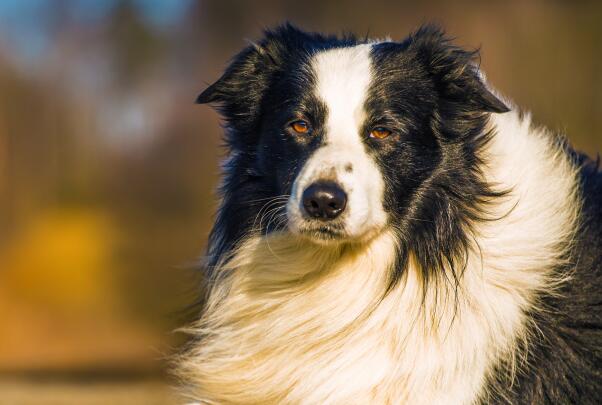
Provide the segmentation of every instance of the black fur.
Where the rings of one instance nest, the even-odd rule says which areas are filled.
[[[396,270],[391,275],[390,289],[395,288],[406,266],[409,255],[413,254],[422,269],[425,281],[452,283],[456,288],[461,278],[468,248],[474,244],[471,227],[477,222],[497,220],[488,212],[488,205],[508,192],[484,181],[478,153],[493,135],[485,131],[488,114],[505,112],[509,109],[484,86],[474,64],[477,53],[463,50],[451,44],[439,29],[429,26],[419,30],[402,42],[387,42],[373,46],[371,58],[379,81],[372,86],[366,106],[368,116],[364,131],[379,125],[394,129],[394,135],[385,141],[375,141],[365,136],[365,147],[380,166],[386,183],[385,209],[400,241]],[[260,42],[249,46],[236,56],[222,77],[197,98],[198,103],[217,103],[226,123],[226,142],[229,158],[224,168],[225,177],[220,192],[223,198],[210,239],[208,268],[226,259],[238,242],[257,227],[261,233],[285,227],[285,222],[271,220],[283,213],[284,203],[273,198],[290,195],[293,181],[307,159],[323,142],[323,127],[328,111],[310,90],[316,81],[308,67],[310,57],[320,50],[349,46],[365,42],[351,37],[340,38],[302,32],[288,24],[266,33]],[[577,266],[573,278],[563,285],[560,295],[541,297],[543,310],[532,312],[534,338],[526,349],[527,360],[511,385],[501,371],[488,382],[490,395],[482,398],[483,403],[539,404],[597,404],[602,396],[602,289],[600,277],[602,266],[602,178],[596,168],[582,160],[582,192],[584,199],[581,227],[572,257]],[[307,138],[286,136],[286,123],[300,116],[307,117],[312,123],[312,136]]]
[[[383,172],[383,177],[389,183],[386,206],[398,231],[402,246],[396,271],[392,276],[391,288],[401,275],[411,251],[423,270],[426,282],[444,274],[444,267],[462,271],[462,261],[471,242],[470,226],[478,220],[487,220],[486,205],[489,200],[503,196],[505,190],[496,191],[482,180],[477,153],[491,136],[484,132],[488,112],[507,112],[508,108],[484,87],[472,64],[475,53],[462,50],[450,44],[440,31],[432,27],[424,27],[401,43],[383,43],[373,47],[373,59],[377,77],[382,78],[372,87],[367,109],[371,115],[368,125],[379,124],[400,129],[398,139],[375,143],[375,156]],[[455,284],[461,275],[455,270],[451,275]],[[379,118],[379,114],[385,110],[388,117]]]

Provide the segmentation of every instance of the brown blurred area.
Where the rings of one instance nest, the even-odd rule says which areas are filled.
[[[323,1],[98,1],[73,0],[20,2],[7,0],[0,8],[0,404],[179,403],[168,387],[166,357],[186,339],[173,331],[192,319],[187,307],[194,302],[199,282],[197,263],[202,254],[216,204],[214,193],[221,155],[219,119],[215,113],[192,102],[199,91],[219,76],[228,59],[264,28],[288,20],[308,30],[336,33],[347,32],[400,39],[424,22],[440,23],[464,47],[481,48],[482,66],[490,81],[502,92],[533,113],[536,121],[566,133],[575,147],[594,156],[602,149],[602,2],[518,1],[497,2]]]

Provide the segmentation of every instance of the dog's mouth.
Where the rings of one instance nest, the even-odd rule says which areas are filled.
[[[325,245],[352,243],[363,243],[368,241],[382,232],[384,228],[375,228],[363,233],[360,235],[354,235],[349,233],[345,228],[343,223],[307,223],[294,229],[288,228],[292,233],[318,244]]]
[[[347,232],[346,232],[342,223],[321,223],[317,221],[312,221],[307,223],[306,223],[294,230],[293,233],[297,234],[307,239],[320,243],[328,243],[341,242],[350,238]]]

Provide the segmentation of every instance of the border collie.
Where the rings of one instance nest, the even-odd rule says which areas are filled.
[[[475,61],[478,53],[457,48],[437,27],[423,27],[401,42],[325,36],[285,25],[270,31],[236,56],[221,78],[199,95],[197,103],[215,103],[224,117],[227,154],[219,208],[208,251],[207,291],[200,320],[189,329],[196,337],[178,363],[190,398],[207,404],[594,404],[602,400],[602,180],[597,165],[571,149],[563,137],[532,124],[530,116],[496,93],[488,84]]]

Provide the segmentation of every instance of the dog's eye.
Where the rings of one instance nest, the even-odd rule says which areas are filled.
[[[369,134],[371,138],[378,139],[384,139],[391,135],[391,131],[383,127],[376,127],[371,130],[370,134]]]
[[[298,120],[291,123],[290,126],[294,131],[301,134],[305,134],[308,133],[310,128],[308,123],[302,120]]]

